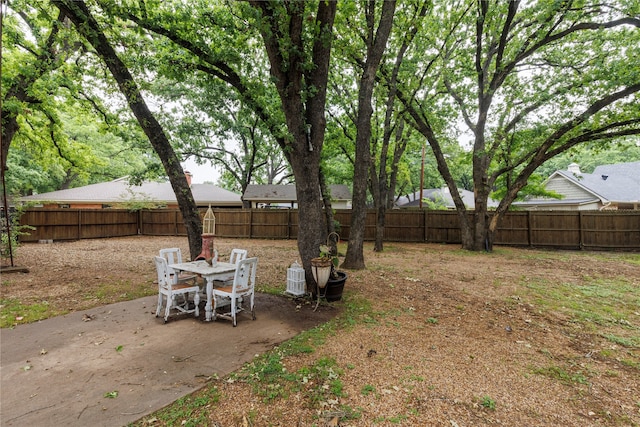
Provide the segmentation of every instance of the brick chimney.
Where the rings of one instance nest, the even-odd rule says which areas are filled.
[[[186,180],[187,180],[188,186],[191,187],[192,178],[192,174],[188,171],[184,171]]]

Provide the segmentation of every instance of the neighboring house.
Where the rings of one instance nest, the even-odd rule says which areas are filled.
[[[545,189],[562,195],[562,199],[545,198],[541,197],[531,198],[521,202],[516,202],[512,205],[528,210],[640,210],[640,161],[597,166],[592,174],[585,174],[580,171],[579,165],[573,163],[569,165],[568,170],[560,170],[553,173],[545,182]]]
[[[423,189],[422,192],[423,208],[428,207],[424,200],[428,199],[439,205],[444,205],[447,209],[456,210],[449,188],[445,186],[445,187],[437,189]],[[400,208],[416,207],[420,207],[420,191],[415,192],[398,198],[395,205]],[[459,192],[465,205],[469,209],[475,209],[475,204],[473,192],[463,189],[458,189]],[[489,198],[489,207],[496,207],[498,203]]]
[[[287,185],[248,185],[242,198],[245,208],[297,208],[297,196],[295,184]],[[352,203],[352,196],[349,188],[345,185],[330,185],[332,209],[351,209]]]
[[[122,178],[111,181],[81,187],[22,197],[22,202],[36,202],[47,208],[71,208],[98,209],[115,207],[134,201],[139,202],[150,202],[172,208],[177,208],[178,204],[173,190],[169,182],[146,182],[139,186],[129,185],[126,178]],[[242,201],[240,195],[209,184],[191,184],[190,174],[187,173],[187,179],[190,185],[193,196],[198,207],[203,208],[210,206],[216,208],[242,208]]]

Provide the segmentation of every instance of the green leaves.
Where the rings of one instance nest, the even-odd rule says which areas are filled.
[[[104,395],[105,399],[106,398],[114,399],[118,397],[119,392],[116,390],[108,392],[107,391]]]

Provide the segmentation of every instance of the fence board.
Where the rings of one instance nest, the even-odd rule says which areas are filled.
[[[250,238],[251,234],[252,210],[227,209],[213,210],[216,218],[216,235],[220,237]]]
[[[419,211],[417,215],[415,211],[403,210],[393,210],[385,213],[385,219],[384,238],[389,241],[410,242],[420,242],[424,241],[424,211]]]
[[[534,247],[554,247],[568,249],[580,249],[580,219],[579,212],[567,211],[546,211],[544,212],[531,212],[531,240],[530,245]]]
[[[500,245],[503,244],[517,246],[530,246],[530,241],[529,212],[513,212],[502,218],[502,219],[498,225],[494,238],[494,244]]]
[[[599,212],[595,211],[530,211],[526,212],[510,212],[499,222],[493,244],[572,249],[595,249],[640,250],[640,212],[632,211]],[[37,228],[19,239],[24,242],[43,240],[71,240],[122,236],[139,234],[148,235],[187,235],[179,209],[162,209],[133,212],[117,209],[42,209],[34,208],[26,210],[22,215],[20,223]],[[217,236],[237,238],[296,239],[299,225],[298,211],[294,209],[214,209]],[[461,240],[458,214],[454,211],[414,210],[395,210],[386,212],[385,241],[448,243],[460,244]],[[334,216],[340,236],[344,240],[349,239],[351,210],[337,210]],[[365,219],[365,240],[372,241],[375,237],[376,211],[369,210]]]
[[[138,234],[138,213],[124,210],[82,209],[30,209],[22,214],[20,222],[24,225],[32,226],[36,230],[31,230],[28,235],[19,236],[21,241],[26,242],[44,240],[72,240],[133,235]]]
[[[588,249],[607,249],[614,248],[640,246],[640,214],[629,212],[620,212],[615,215],[609,215],[605,212],[595,212],[585,211],[581,213],[582,247]]]
[[[144,210],[140,211],[141,220],[140,223],[140,233],[144,235],[153,235],[157,236],[172,235],[186,235],[186,231],[180,211],[175,209],[158,209],[154,210]]]
[[[461,237],[458,214],[453,211],[442,211],[428,210],[426,213],[425,225],[426,223],[426,241],[433,243],[461,243]]]
[[[289,223],[289,210],[271,209],[266,209],[264,210],[253,210],[252,215],[251,229],[250,238],[288,238],[290,230]]]

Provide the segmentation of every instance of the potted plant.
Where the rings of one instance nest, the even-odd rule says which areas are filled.
[[[339,259],[337,249],[337,243],[339,240],[339,235],[333,231],[327,238],[327,243],[319,246],[319,257],[311,259],[312,265],[312,272],[319,288],[324,289],[324,295],[328,302],[337,301],[341,299],[347,276],[345,272],[337,270],[339,263]],[[330,237],[335,234],[336,238],[336,245],[332,248],[330,244]]]
[[[320,245],[319,250],[319,256],[311,259],[312,271],[313,276],[319,288],[324,289],[330,277],[333,266],[330,247],[327,245]]]

